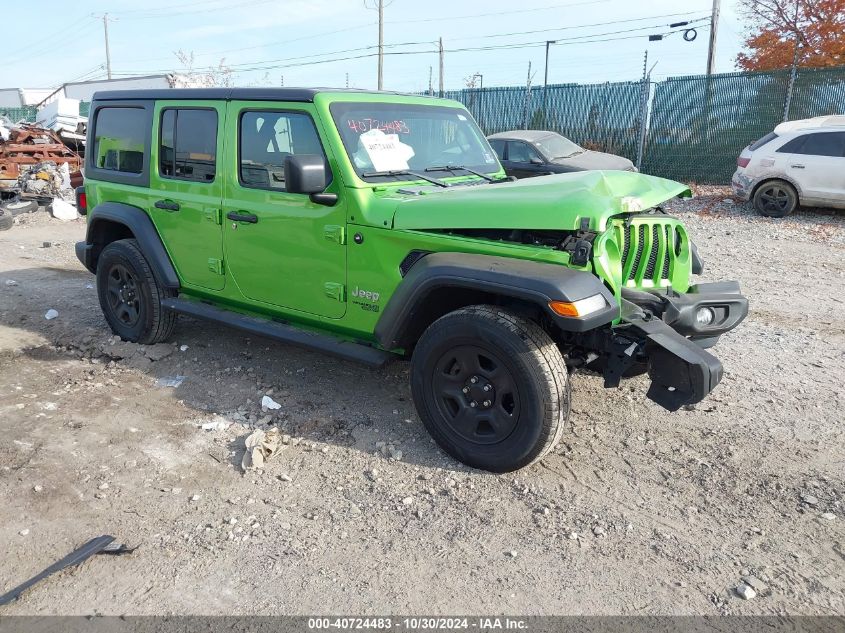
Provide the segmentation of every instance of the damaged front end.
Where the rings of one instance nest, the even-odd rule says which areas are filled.
[[[596,334],[579,348],[576,342],[570,355],[575,366],[580,363],[603,374],[606,387],[617,387],[623,377],[647,373],[651,380],[648,397],[670,411],[701,401],[721,381],[723,370],[720,361],[706,350],[714,345],[721,335],[735,328],[748,314],[748,301],[742,294],[736,281],[690,284],[690,275],[703,273],[703,264],[682,223],[658,210],[614,218],[605,232],[595,240],[594,268],[614,290],[620,305],[620,319],[610,328]]]
[[[737,282],[692,285],[688,293],[681,294],[670,290],[662,293],[640,292],[623,292],[621,321],[608,332],[600,343],[605,352],[601,369],[607,387],[617,387],[622,377],[647,373],[652,382],[647,397],[670,411],[699,402],[717,386],[723,375],[722,363],[705,349],[714,345],[721,335],[737,326],[748,313],[748,301],[740,292]]]

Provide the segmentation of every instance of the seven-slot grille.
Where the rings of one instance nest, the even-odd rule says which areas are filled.
[[[628,223],[620,222],[615,226],[617,243],[620,247],[622,258],[622,281],[625,286],[669,286],[672,266],[680,252],[682,241],[681,235],[676,230],[676,224],[657,221],[645,221]]]

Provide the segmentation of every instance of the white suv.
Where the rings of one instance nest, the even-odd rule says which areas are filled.
[[[746,200],[752,200],[757,210],[765,216],[783,217],[791,213],[798,205],[845,208],[845,116],[825,116],[782,123],[769,134],[745,148],[737,160],[737,169],[732,179],[732,185],[736,195]]]

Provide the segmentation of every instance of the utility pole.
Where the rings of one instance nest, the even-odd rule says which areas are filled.
[[[108,13],[104,13],[102,17],[104,29],[105,45],[106,63],[107,77],[110,81],[112,78],[112,74],[110,58],[109,42],[108,29]]]
[[[547,120],[547,115],[546,111],[547,101],[548,69],[549,61],[549,53],[550,45],[556,43],[556,41],[546,41],[545,48],[545,58],[544,79],[543,102],[543,112],[544,124]]]
[[[713,0],[711,18],[709,43],[706,75],[713,75],[715,64],[715,53],[717,38],[718,27],[720,11],[720,0]]]
[[[384,58],[383,49],[384,49],[383,42],[384,33],[383,30],[383,18],[384,0],[378,0],[378,79],[378,89],[380,92],[383,88],[383,56]]]
[[[798,16],[799,6],[796,1],[794,24],[795,28],[794,41],[794,49],[791,70],[784,107],[783,120],[785,122],[789,120],[789,114],[791,107],[792,95],[797,73],[797,68],[799,57],[799,52],[801,44],[798,28]]]
[[[284,87],[284,74],[281,74],[280,77],[280,87]]]
[[[532,83],[531,62],[529,59],[528,66],[526,89],[526,96],[525,100],[523,118],[524,122],[523,129],[529,129],[529,117],[531,98],[531,87]]]
[[[439,96],[442,98],[444,95],[444,55],[443,40],[441,36],[439,39]]]
[[[345,73],[345,86],[348,90],[349,87],[349,72]]]
[[[648,50],[646,49],[644,54],[643,73],[641,87],[640,120],[640,125],[636,166],[638,170],[641,170],[645,146],[647,129],[647,109],[649,92],[650,76],[648,69]]]
[[[430,64],[429,71],[429,79],[428,96],[432,96],[433,94],[433,68]]]

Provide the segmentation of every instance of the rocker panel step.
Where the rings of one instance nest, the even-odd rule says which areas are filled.
[[[161,301],[162,307],[177,313],[224,324],[248,332],[283,342],[327,353],[342,358],[362,363],[371,367],[381,367],[393,358],[392,354],[376,348],[297,328],[292,326],[234,312],[196,301],[177,298],[168,298]]]

